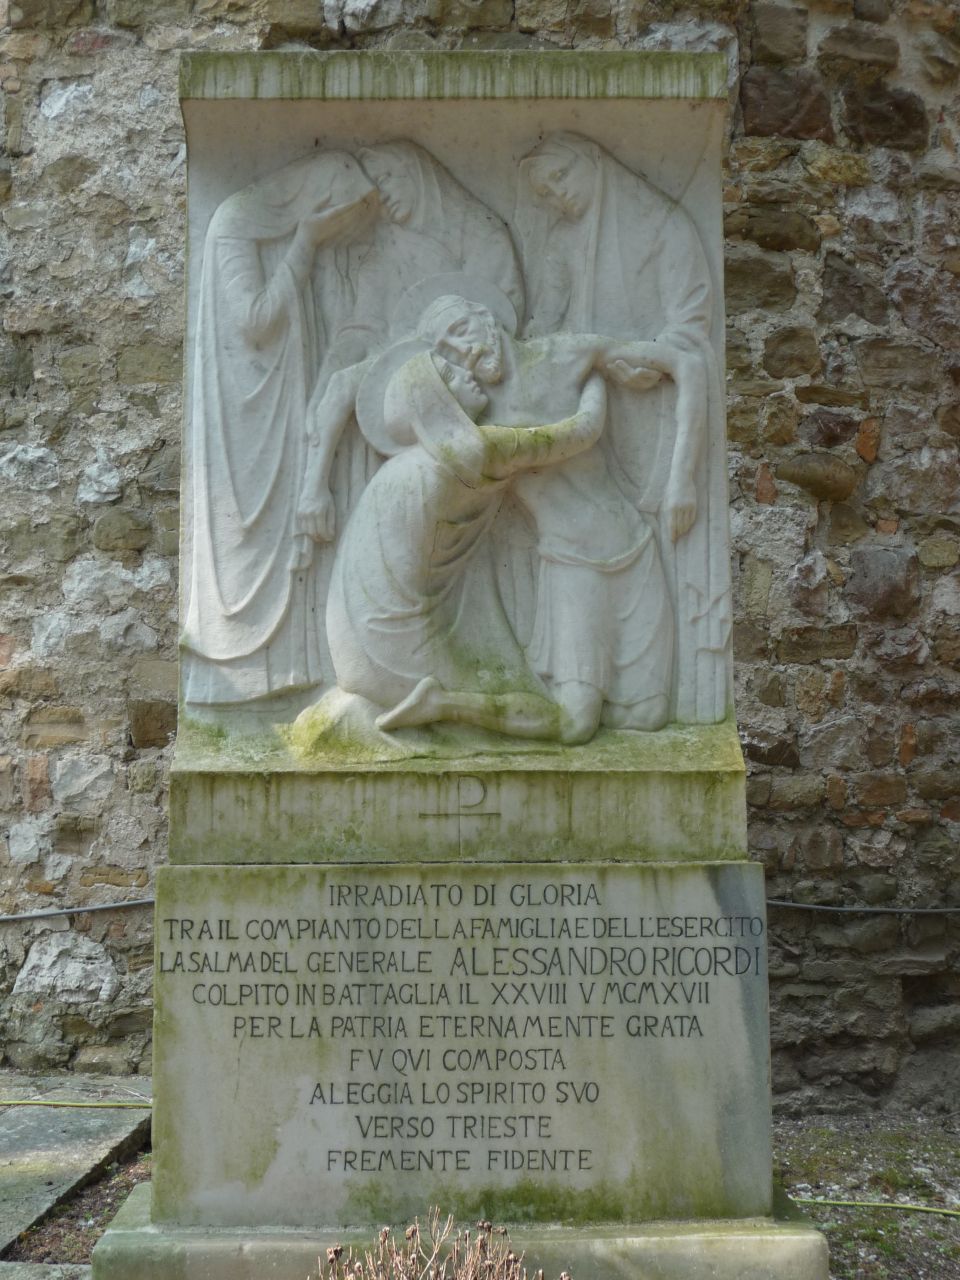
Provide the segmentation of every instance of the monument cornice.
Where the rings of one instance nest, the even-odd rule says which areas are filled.
[[[190,52],[180,57],[180,100],[340,100],[659,99],[713,100],[727,98],[727,59],[724,54],[665,51],[400,51],[396,50],[338,51]]]

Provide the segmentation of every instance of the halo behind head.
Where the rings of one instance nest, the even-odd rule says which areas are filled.
[[[372,447],[385,456],[393,456],[416,441],[411,427],[409,436],[401,439],[387,424],[384,414],[385,399],[387,388],[394,374],[416,355],[428,349],[427,343],[417,338],[392,345],[380,355],[362,379],[356,402],[356,417],[364,437]]]
[[[471,274],[460,272],[446,272],[426,277],[405,291],[397,305],[391,319],[391,331],[396,338],[403,338],[417,332],[421,320],[428,307],[435,301],[446,296],[458,297],[484,306],[512,337],[517,333],[518,319],[516,309],[506,294],[494,284]]]

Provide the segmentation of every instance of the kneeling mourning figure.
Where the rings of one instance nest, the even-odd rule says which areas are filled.
[[[520,738],[586,743],[601,727],[655,731],[669,722],[716,723],[730,712],[730,605],[719,372],[710,337],[714,318],[709,268],[695,226],[681,206],[586,137],[560,132],[549,135],[517,165],[515,211],[511,228],[424,148],[410,141],[311,155],[223,200],[206,233],[199,298],[187,461],[182,695],[186,712],[209,720],[251,707],[281,723],[318,706],[351,706],[374,737],[450,722]]]

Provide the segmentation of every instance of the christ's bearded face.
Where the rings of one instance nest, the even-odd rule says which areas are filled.
[[[499,382],[503,375],[501,338],[497,323],[492,314],[485,307],[467,303],[462,311],[447,327],[440,342],[440,346],[449,357],[471,371],[480,383],[493,384]]]

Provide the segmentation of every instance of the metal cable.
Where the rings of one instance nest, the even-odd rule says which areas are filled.
[[[127,909],[144,906],[153,906],[155,901],[152,897],[140,900],[130,900],[117,903],[47,909],[38,911],[7,915],[0,915],[0,924],[30,920],[106,911]]]
[[[800,903],[788,900],[767,899],[767,906],[819,912],[866,914],[901,915],[945,915],[960,914],[960,907],[940,907],[932,908],[910,907],[897,907],[837,906]]]

